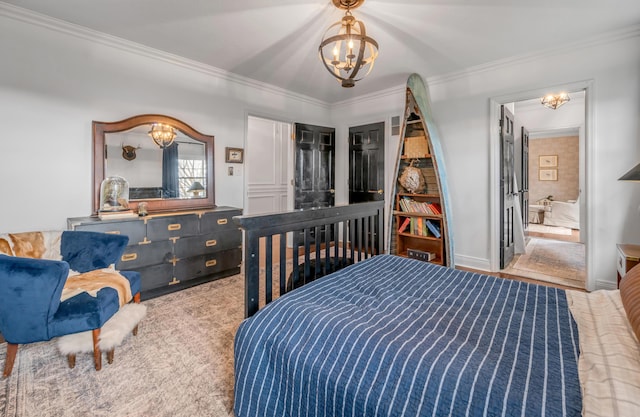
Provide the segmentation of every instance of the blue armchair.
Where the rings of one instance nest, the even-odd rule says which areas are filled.
[[[3,254],[8,252],[12,243],[0,237],[0,331],[7,342],[7,351],[3,376],[7,377],[11,374],[19,343],[23,344],[49,340],[58,336],[92,330],[93,334],[94,358],[96,371],[101,369],[101,354],[98,345],[101,326],[119,310],[120,304],[117,291],[109,287],[101,288],[95,297],[84,291],[61,302],[61,295],[70,270],[83,273],[108,267],[118,262],[128,242],[128,237],[103,233],[79,231],[63,231],[60,240],[60,253],[62,260],[54,260],[26,257],[24,251],[20,252],[21,256],[10,256],[18,253]],[[140,302],[140,273],[132,271],[120,271],[129,282],[134,302]],[[14,238],[20,234],[8,235]],[[21,246],[15,243],[16,249]]]

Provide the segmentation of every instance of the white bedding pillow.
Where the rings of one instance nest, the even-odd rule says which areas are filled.
[[[566,290],[570,310],[578,326],[580,350],[578,369],[582,392],[583,416],[640,416],[640,345],[627,318],[618,290],[608,291],[602,290],[588,293]]]

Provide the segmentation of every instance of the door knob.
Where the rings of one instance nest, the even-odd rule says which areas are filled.
[[[333,194],[335,194],[335,189],[329,189],[329,192]]]

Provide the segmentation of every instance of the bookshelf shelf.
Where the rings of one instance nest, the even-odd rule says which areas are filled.
[[[425,236],[417,235],[410,233],[397,233],[400,235],[406,237],[414,238],[418,239],[431,240],[438,241],[442,239],[431,236]]]

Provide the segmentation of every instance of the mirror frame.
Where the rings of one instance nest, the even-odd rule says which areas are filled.
[[[185,123],[179,120],[169,116],[153,114],[144,114],[113,122],[92,121],[93,141],[93,214],[97,215],[99,207],[100,195],[100,186],[105,177],[105,157],[106,153],[105,134],[121,132],[146,124],[159,123],[167,124],[179,130],[186,135],[192,138],[205,143],[205,155],[207,166],[206,178],[207,178],[206,198],[180,199],[145,199],[130,201],[129,206],[132,210],[137,210],[138,203],[146,201],[149,213],[158,212],[215,208],[214,163],[214,136],[202,134]]]

